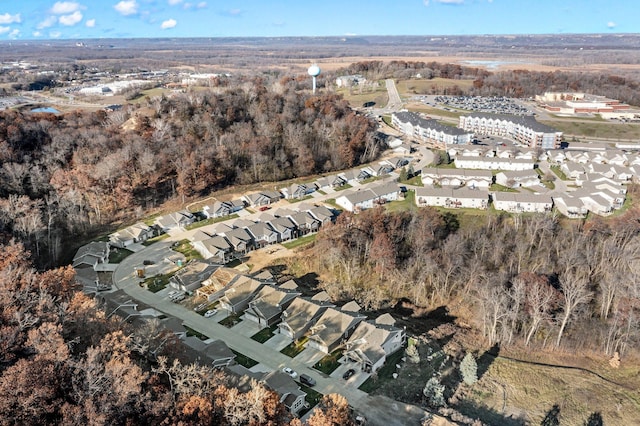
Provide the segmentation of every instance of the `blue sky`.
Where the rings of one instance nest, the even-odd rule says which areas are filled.
[[[0,0],[0,39],[58,39],[140,37],[316,36],[375,35],[446,35],[491,34],[627,33],[640,32],[638,0],[318,0],[314,1],[296,0],[77,0],[64,1],[30,0]]]

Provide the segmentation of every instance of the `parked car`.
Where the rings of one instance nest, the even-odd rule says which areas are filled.
[[[271,207],[267,205],[259,207],[259,211],[265,211],[270,209]]]
[[[311,377],[305,374],[301,374],[300,377],[300,381],[301,383],[310,387],[312,387],[316,385],[316,381]]]
[[[208,303],[202,303],[198,305],[194,308],[194,311],[198,312],[204,310],[208,305]]]
[[[282,369],[283,373],[287,374],[293,378],[295,378],[297,377],[297,373],[295,371],[288,367],[286,367]]]
[[[171,302],[172,301],[175,303],[181,302],[181,301],[185,300],[186,296],[184,293],[179,293],[171,298]]]
[[[150,266],[148,265],[152,265],[155,263],[151,260],[148,259],[144,260],[143,261],[143,265]]]
[[[347,380],[355,374],[355,370],[353,369],[348,369],[343,375],[343,379],[346,380]]]
[[[218,311],[218,309],[213,309],[206,311],[204,315],[205,318],[209,318],[215,315]]]
[[[180,293],[180,291],[174,290],[173,290],[169,292],[168,295],[169,298],[173,298],[174,297]]]

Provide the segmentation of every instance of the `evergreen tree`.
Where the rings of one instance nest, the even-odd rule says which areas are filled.
[[[471,352],[467,352],[467,353],[460,364],[459,368],[463,379],[463,382],[468,385],[471,385],[478,381],[477,370],[477,363],[474,357]]]

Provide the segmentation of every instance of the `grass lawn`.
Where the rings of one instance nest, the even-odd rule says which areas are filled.
[[[317,234],[311,234],[304,236],[288,242],[282,243],[280,244],[283,246],[288,249],[292,249],[310,244],[314,242],[317,236]]]
[[[352,188],[352,185],[351,185],[347,183],[339,187],[335,188],[335,191],[340,191]]]
[[[383,115],[382,118],[383,122],[387,125],[391,127],[392,127],[392,117],[389,115]]]
[[[274,332],[276,328],[277,330],[277,325],[272,325],[271,327],[265,328],[261,330],[250,338],[260,343],[264,343],[272,337],[274,336]]]
[[[182,254],[185,256],[185,264],[192,260],[197,259],[202,259],[202,255],[194,249],[192,245],[189,240],[185,239],[179,241],[177,247],[174,247],[173,250]]]
[[[202,227],[213,224],[237,218],[240,216],[237,214],[232,214],[226,216],[206,219],[201,221],[195,222],[186,226],[185,229],[188,230],[196,229]]]
[[[371,177],[364,179],[359,183],[364,184],[365,184],[369,183],[374,182],[380,179],[379,177],[375,176],[371,176]]]
[[[169,279],[173,276],[174,272],[168,274],[158,275],[144,279],[144,283],[149,291],[155,293],[165,288],[169,284]]]
[[[640,124],[634,123],[616,123],[604,122],[597,120],[587,122],[582,119],[579,121],[562,120],[546,121],[541,121],[542,124],[548,125],[563,132],[565,137],[574,135],[578,137],[582,136],[598,138],[613,139],[636,139],[640,133]]]
[[[420,186],[420,187],[424,186],[421,179],[421,175],[419,173],[418,175],[403,181],[399,181],[399,183],[407,184],[415,186]]]
[[[116,251],[110,251],[109,256],[108,262],[111,263],[115,263],[115,264],[119,263],[124,259],[133,253],[132,251],[124,248],[118,248],[114,250]]]
[[[512,188],[507,187],[499,184],[492,184],[490,187],[490,191],[505,192],[511,192],[516,193],[520,191],[518,191]]]
[[[550,169],[555,175],[559,178],[564,181],[568,181],[569,180],[566,175],[562,171],[559,166],[551,166]]]
[[[281,350],[280,352],[292,358],[293,358],[299,354],[305,349],[305,345],[309,338],[305,336],[297,343],[293,342]]]
[[[339,349],[324,357],[313,366],[313,368],[318,370],[328,375],[329,375],[338,368],[341,364],[337,361],[343,356],[343,349]]]
[[[238,314],[233,313],[228,316],[218,323],[228,328],[230,328],[242,321],[242,320]]]
[[[337,204],[335,198],[325,199],[324,203],[328,204],[341,211],[342,211],[342,207]]]
[[[404,355],[404,350],[401,349],[386,359],[385,363],[376,374],[368,378],[359,388],[362,391],[369,393],[377,389],[386,381],[393,380],[393,373],[397,372],[396,364],[400,364],[401,360]]]
[[[169,237],[169,234],[161,234],[161,235],[154,237],[143,242],[142,245],[147,246],[149,246],[156,242],[166,239]]]
[[[320,402],[324,395],[309,387],[300,383],[300,389],[306,393],[305,400],[309,406],[309,409],[304,409],[300,411],[299,416],[301,417],[303,416]]]
[[[317,190],[316,192],[322,195],[326,195],[326,192],[322,190]]]
[[[362,90],[358,87],[349,88],[338,90],[338,93],[342,94],[345,100],[349,102],[351,106],[358,108],[362,107],[364,104],[373,102],[375,107],[379,108],[385,106],[388,102],[388,93],[386,89],[386,86],[382,85],[371,90],[370,88],[363,88]]]
[[[409,97],[418,94],[441,93],[443,88],[449,88],[458,87],[463,90],[471,88],[473,81],[472,79],[466,80],[438,78],[426,79],[418,79],[400,80],[396,85],[397,89],[401,96]]]
[[[258,362],[247,356],[240,353],[236,351],[232,350],[233,353],[236,354],[235,361],[239,364],[247,368],[251,368],[258,364]]]
[[[388,212],[413,211],[420,209],[415,205],[415,191],[411,190],[406,192],[405,200],[393,201],[386,204],[385,203],[385,207]]]

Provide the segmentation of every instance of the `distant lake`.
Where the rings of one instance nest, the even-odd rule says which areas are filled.
[[[520,62],[493,60],[466,60],[461,62],[467,65],[474,66],[484,66],[488,69],[496,69],[503,65],[515,64]]]
[[[36,113],[47,113],[60,114],[60,110],[59,112],[57,109],[50,107],[39,107],[41,108],[36,108],[31,110],[31,112]]]

